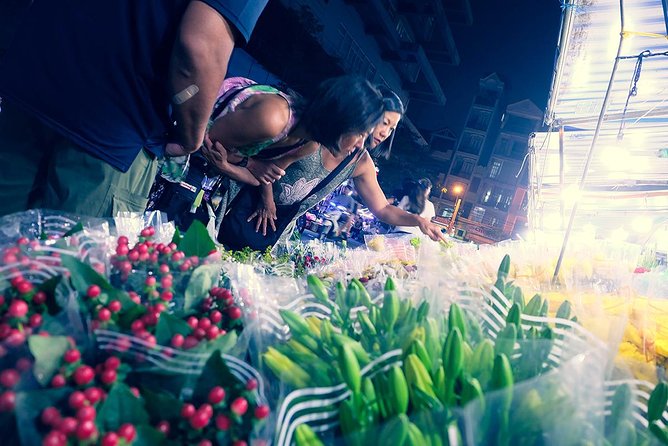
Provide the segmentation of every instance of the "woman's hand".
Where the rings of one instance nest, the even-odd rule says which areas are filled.
[[[227,151],[220,142],[216,141],[215,144],[206,134],[201,151],[205,158],[216,168],[222,172],[228,172],[230,169],[230,165],[228,162]]]
[[[260,183],[265,184],[273,183],[276,180],[280,179],[285,173],[285,171],[271,162],[265,161],[260,161],[249,157],[247,168]]]
[[[419,222],[418,226],[422,233],[426,235],[434,241],[445,240],[445,236],[441,231],[442,227],[427,220],[423,218],[419,218]]]
[[[276,206],[272,198],[271,200],[261,200],[255,212],[249,216],[247,221],[250,222],[257,217],[256,228],[256,232],[259,232],[260,228],[262,228],[262,233],[265,237],[267,233],[267,225],[270,225],[274,232],[276,231],[275,221],[277,220],[276,210]]]

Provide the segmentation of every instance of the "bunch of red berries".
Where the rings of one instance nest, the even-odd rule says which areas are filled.
[[[246,446],[253,424],[268,417],[270,410],[267,405],[255,403],[253,393],[257,387],[257,381],[251,379],[246,384],[244,390],[236,395],[228,395],[229,389],[227,390],[221,386],[214,386],[208,391],[207,399],[199,404],[192,402],[187,402],[182,405],[179,419],[169,421],[163,420],[157,425],[157,429],[164,433],[170,439],[184,441],[197,437],[199,446],[210,446],[216,443],[216,439],[222,431],[226,436],[227,443],[236,446]],[[198,434],[193,436],[193,430]]]
[[[202,301],[199,313],[200,317],[192,316],[187,317],[186,321],[192,330],[189,335],[175,334],[171,340],[171,347],[189,349],[195,347],[203,340],[211,340],[215,339],[219,336],[225,335],[229,330],[241,330],[243,325],[242,320],[242,310],[234,304],[234,300],[231,292],[228,288],[214,287],[209,292],[209,296]]]
[[[91,387],[84,392],[76,391],[69,394],[65,403],[61,409],[54,406],[49,406],[42,410],[39,421],[42,428],[47,431],[42,442],[42,446],[63,446],[77,444],[86,445],[98,443],[104,446],[112,446],[129,445],[133,443],[137,435],[135,427],[132,423],[124,423],[115,431],[107,432],[101,435],[98,430],[97,416],[101,401],[101,397],[91,392],[97,388]]]
[[[32,281],[20,274],[16,274],[9,282],[10,286],[0,293],[0,341],[4,341],[4,347],[14,348],[22,346],[28,336],[34,332],[38,331],[43,321],[43,316],[48,310],[46,303],[48,298],[53,300],[53,296],[48,296],[46,292],[39,289]],[[5,355],[4,349],[0,351],[0,357]]]
[[[71,341],[71,348],[64,352],[61,361],[61,365],[51,379],[50,383],[51,387],[58,388],[63,387],[68,384],[79,389],[86,389],[86,392],[91,392],[95,395],[101,395],[98,399],[102,398],[106,395],[105,390],[110,388],[115,382],[123,381],[128,370],[127,366],[122,366],[121,360],[115,356],[110,356],[103,362],[97,364],[94,367],[83,362],[80,350]]]
[[[299,276],[306,274],[311,269],[331,263],[331,260],[325,257],[320,256],[312,254],[307,248],[306,252],[298,252],[292,255],[292,261],[294,262],[296,274]]]
[[[21,380],[21,374],[29,370],[32,365],[30,360],[24,357],[17,361],[14,368],[9,367],[0,372],[0,412],[11,412],[14,410],[16,401],[16,394],[15,392]]]
[[[111,256],[112,274],[112,283],[117,286],[132,287],[131,275],[135,271],[141,271],[150,276],[163,277],[171,273],[189,273],[201,264],[208,262],[208,258],[201,259],[196,256],[187,257],[183,251],[178,250],[177,246],[174,242],[167,244],[154,242],[155,229],[151,227],[142,229],[138,242],[130,248],[128,238],[124,236],[118,237],[115,254]]]
[[[60,252],[40,249],[44,243],[37,240],[31,240],[26,237],[21,237],[12,245],[6,247],[0,251],[0,266],[11,266],[15,269],[21,268],[34,269],[44,266],[56,266],[60,265]],[[35,258],[35,253],[39,253],[39,262]]]
[[[110,446],[124,444],[129,445],[134,441],[136,434],[134,426],[130,424],[124,424],[115,432],[100,434],[96,420],[98,411],[105,400],[109,391],[116,383],[124,381],[128,368],[122,364],[118,357],[112,356],[94,366],[82,362],[81,352],[70,338],[70,348],[65,351],[61,359],[61,364],[49,382],[52,388],[64,388],[69,385],[71,390],[62,399],[61,403],[43,409],[40,416],[40,426],[45,433],[42,444],[46,446],[62,446],[75,444],[93,444],[99,442],[103,445]],[[135,397],[139,396],[138,389],[132,388]]]
[[[203,299],[199,313],[191,316],[174,314],[167,306],[166,302],[144,303],[132,292],[128,293],[137,304],[135,308],[123,309],[119,301],[111,300],[105,305],[93,302],[98,298],[99,287],[91,284],[84,299],[88,300],[93,318],[91,325],[92,330],[103,329],[118,329],[131,332],[133,336],[144,341],[148,347],[157,346],[156,331],[162,314],[169,313],[181,318],[187,323],[190,331],[174,334],[171,339],[162,341],[175,348],[191,349],[203,342],[215,340],[227,334],[231,330],[241,330],[243,326],[241,309],[235,305],[230,291],[226,289],[215,287],[210,290],[209,297]],[[132,346],[132,341],[126,337],[121,337],[115,341],[114,349],[120,352],[127,352]]]

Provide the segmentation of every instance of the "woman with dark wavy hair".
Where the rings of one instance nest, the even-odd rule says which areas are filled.
[[[434,240],[444,239],[439,226],[431,222],[431,218],[424,218],[389,204],[378,182],[375,163],[370,152],[374,151],[381,156],[388,155],[395,129],[405,110],[400,98],[387,87],[379,87],[383,98],[384,110],[383,117],[366,141],[365,150],[357,151],[351,162],[342,169],[330,183],[315,194],[310,193],[318,183],[343,162],[344,154],[336,155],[322,149],[298,160],[292,162],[289,155],[276,163],[285,170],[287,174],[273,184],[261,186],[262,198],[256,210],[249,215],[248,220],[252,222],[256,230],[267,237],[276,231],[276,205],[290,205],[300,202],[299,209],[295,212],[292,224],[282,230],[277,244],[285,242],[292,232],[296,220],[308,210],[314,206],[345,181],[351,179],[361,199],[375,217],[382,221],[391,225],[400,225],[413,229],[417,234],[422,233]],[[237,250],[244,245],[245,241],[236,239],[229,246]],[[274,244],[274,241],[254,247],[261,250]],[[390,138],[386,147],[379,147]],[[309,198],[305,201],[300,201],[305,197]]]
[[[390,155],[394,139],[395,132],[398,125],[405,113],[405,108],[401,99],[394,91],[383,85],[376,86],[383,97],[384,112],[382,119],[376,126],[373,132],[369,137],[367,141],[367,146],[371,155],[375,159],[382,158],[388,160]]]
[[[225,80],[211,115],[207,135],[209,141],[198,154],[186,157],[178,145],[167,145],[167,154],[172,157],[166,159],[152,192],[148,210],[163,210],[180,228],[187,228],[195,217],[206,224],[211,213],[203,201],[213,208],[217,190],[221,184],[234,180],[232,189],[223,194],[223,208],[219,211],[224,213],[226,198],[234,196],[242,183],[249,185],[270,184],[285,173],[276,163],[287,156],[293,162],[315,152],[320,146],[334,154],[347,154],[363,146],[367,137],[382,116],[384,109],[382,98],[376,88],[362,77],[349,75],[328,79],[321,83],[309,100],[291,93],[286,93],[273,86],[258,84],[246,78],[230,78]]]

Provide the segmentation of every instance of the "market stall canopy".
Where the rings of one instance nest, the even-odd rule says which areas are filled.
[[[597,147],[591,161],[584,189],[595,187],[615,190],[648,186],[668,189],[668,119],[655,119],[651,121],[647,120],[640,122],[626,124],[623,130],[623,136],[620,136],[621,123],[612,121],[604,122],[598,137]],[[532,147],[534,151],[535,169],[532,173],[534,184],[539,186],[560,185],[562,180],[566,186],[578,183],[582,174],[583,167],[591,145],[594,130],[565,130],[563,134],[563,154],[560,154],[560,136],[558,131],[538,133],[533,137]]]
[[[667,0],[563,0],[562,28],[558,46],[552,85],[545,120],[548,125],[577,125],[584,128],[594,128],[600,113],[614,66],[621,33],[622,37],[620,56],[611,88],[605,119],[635,119],[652,116],[668,116],[668,41]]]
[[[551,132],[535,134],[531,144],[531,180],[529,217],[530,227],[565,231],[561,252],[555,273],[556,278],[571,230],[579,231],[587,225],[604,229],[598,234],[610,238],[610,231],[624,232],[634,226],[647,231],[668,216],[668,0],[563,0],[562,24],[545,121]]]
[[[534,228],[563,230],[568,217],[567,213],[574,202],[578,201],[578,210],[574,225],[576,229],[595,226],[599,235],[606,237],[619,237],[619,233],[627,232],[631,239],[639,242],[653,226],[668,218],[668,121],[656,118],[651,120],[645,119],[641,124],[629,125],[625,128],[623,138],[619,138],[620,121],[608,121],[603,123],[597,143],[597,149],[590,164],[587,179],[581,190],[578,186],[586,158],[589,152],[594,130],[572,130],[563,132],[563,151],[560,153],[560,135],[557,131],[536,133],[531,142],[531,203],[529,220]]]

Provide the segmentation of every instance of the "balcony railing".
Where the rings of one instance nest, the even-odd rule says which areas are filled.
[[[470,179],[473,172],[470,170],[457,169],[450,172],[450,175],[452,175],[465,179]]]
[[[504,233],[502,229],[493,227],[486,224],[463,218],[458,218],[455,227],[466,230],[468,237],[472,234],[477,235],[482,238],[490,240],[490,242],[497,242],[509,238],[507,234]]]

